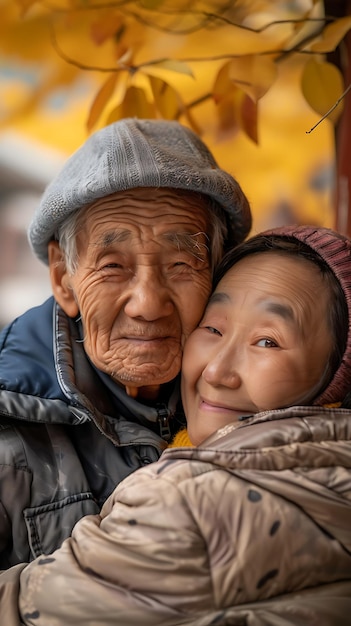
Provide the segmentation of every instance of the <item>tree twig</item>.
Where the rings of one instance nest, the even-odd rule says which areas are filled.
[[[306,134],[310,134],[322,121],[328,117],[331,113],[339,104],[350,90],[351,88],[351,84],[348,85],[348,86],[342,94],[335,103],[323,116],[311,129],[306,131]]]

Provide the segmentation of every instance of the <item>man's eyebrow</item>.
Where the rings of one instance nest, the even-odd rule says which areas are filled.
[[[208,245],[200,241],[200,236],[204,236],[207,242],[208,238],[208,235],[202,231],[196,233],[172,232],[167,232],[162,235],[162,238],[173,245],[178,251],[187,251],[196,256],[200,253],[207,253],[209,249]]]
[[[209,249],[207,245],[200,242],[200,235],[204,235],[208,239],[207,233],[200,231],[196,233],[182,233],[172,232],[163,234],[162,238],[169,242],[179,251],[187,251],[198,256],[201,251],[207,253]],[[105,232],[97,241],[95,245],[107,248],[115,243],[119,243],[127,241],[131,235],[131,231],[127,229],[116,229]]]
[[[115,243],[125,242],[131,235],[131,231],[125,229],[121,230],[115,229],[116,230],[111,230],[104,233],[97,241],[95,245],[100,246],[103,248],[107,248]]]

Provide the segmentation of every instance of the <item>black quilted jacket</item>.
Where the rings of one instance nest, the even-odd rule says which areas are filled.
[[[177,392],[172,384],[172,398],[157,406],[145,406],[126,396],[123,390],[112,385],[110,379],[95,370],[89,361],[79,340],[79,328],[75,321],[68,318],[51,297],[41,306],[30,310],[3,330],[0,335],[0,570],[21,562],[28,562],[40,554],[52,552],[70,533],[75,523],[84,515],[98,512],[107,497],[121,480],[136,469],[158,459],[167,444],[159,434],[157,422],[160,416],[163,427],[175,409]]]

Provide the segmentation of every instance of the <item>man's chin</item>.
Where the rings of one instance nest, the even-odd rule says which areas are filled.
[[[123,372],[116,372],[111,375],[115,382],[127,388],[131,388],[136,387],[142,389],[152,389],[156,387],[159,388],[160,386],[169,382],[176,378],[180,371],[180,367],[175,367],[173,362],[173,366],[166,371],[159,368],[147,368],[147,371],[142,372],[138,369],[133,368],[133,371],[124,370]]]

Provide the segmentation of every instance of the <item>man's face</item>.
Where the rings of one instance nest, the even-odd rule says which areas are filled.
[[[184,341],[200,320],[210,291],[211,283],[209,244],[206,234],[209,230],[209,213],[198,196],[167,189],[140,188],[117,193],[97,201],[86,210],[84,223],[77,236],[78,268],[73,276],[65,275],[82,321],[84,336],[84,347],[94,365],[128,388],[157,386],[174,378],[180,370]]]

